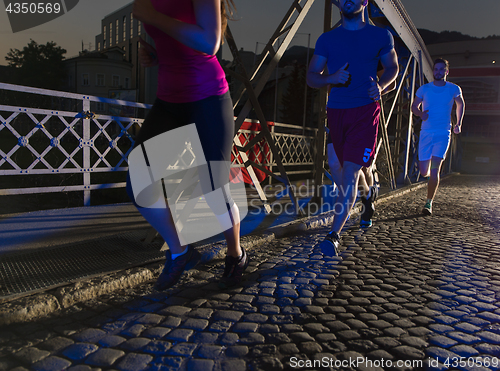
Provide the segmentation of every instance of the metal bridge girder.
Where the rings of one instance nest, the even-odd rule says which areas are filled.
[[[234,39],[227,40],[236,63],[241,70],[241,74],[237,74],[233,71],[226,71],[245,83],[235,99],[235,106],[240,102],[246,89],[249,97],[236,120],[235,126],[238,130],[253,107],[258,115],[264,137],[270,148],[281,175],[277,179],[289,186],[289,180],[271,135],[267,127],[264,116],[258,102],[258,97],[304,19],[314,0],[294,0],[291,6],[285,15],[267,44],[257,63],[248,76],[241,62]],[[396,96],[386,118],[382,117],[382,137],[378,149],[383,144],[387,156],[392,165],[387,127],[394,112],[395,105],[401,95],[410,94],[404,100],[409,102],[408,107],[412,104],[417,76],[421,86],[424,76],[428,79],[432,77],[431,59],[422,40],[400,0],[371,0],[381,11],[410,52],[411,57],[400,77]],[[320,118],[318,123],[317,152],[315,184],[323,184],[323,165],[325,161],[324,145],[325,141],[323,128],[326,114],[320,112]],[[414,145],[411,110],[407,134],[396,139],[405,143],[405,161],[403,166],[404,178],[408,178],[408,171],[412,167],[409,163],[410,159],[410,153]],[[257,168],[261,168],[258,164],[249,162],[236,136],[235,142],[259,194],[263,202],[267,201],[252,169],[252,165]],[[331,29],[332,4],[338,6],[338,0],[325,0],[324,32]],[[413,60],[413,74],[411,79],[409,91],[405,90],[405,84],[410,64]],[[390,178],[391,186],[395,187],[395,172],[390,165]],[[323,88],[320,94],[320,106],[326,102],[326,93]],[[282,43],[275,48],[278,38],[286,34]],[[294,22],[289,24],[295,12],[299,12]],[[256,82],[257,76],[264,66],[264,71]],[[267,65],[263,65],[269,56],[271,60]],[[295,197],[292,192],[290,196],[296,205]],[[416,60],[420,68],[417,75],[416,66]],[[399,153],[393,153],[394,158],[399,158]],[[401,114],[398,109],[397,114]]]
[[[415,59],[419,62],[421,75],[426,77],[428,81],[432,81],[432,59],[417,29],[411,20],[402,3],[401,0],[371,0],[376,4],[387,19],[391,24],[395,31],[404,43]]]
[[[393,157],[397,162],[400,155],[404,153],[404,162],[401,166],[402,175],[405,182],[411,181],[414,176],[418,177],[418,165],[416,157],[416,145],[414,132],[413,117],[411,109],[417,87],[424,83],[424,78],[431,82],[432,78],[432,60],[420,35],[400,0],[369,0],[378,7],[380,11],[385,17],[410,53],[410,57],[404,65],[403,72],[400,73],[395,96],[387,115],[381,119],[388,126],[394,113],[397,115],[397,125]],[[404,152],[399,151],[399,142],[404,143]],[[403,119],[407,120],[408,126],[401,126]],[[397,127],[406,129],[404,133]]]

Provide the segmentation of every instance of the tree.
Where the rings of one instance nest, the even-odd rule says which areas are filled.
[[[8,62],[9,66],[14,68],[15,74],[14,79],[15,83],[28,86],[55,90],[60,89],[66,77],[63,62],[66,51],[54,42],[48,42],[44,45],[40,45],[31,39],[28,45],[21,50],[17,49],[11,49],[5,58]]]

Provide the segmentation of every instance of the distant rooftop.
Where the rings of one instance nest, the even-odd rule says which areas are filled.
[[[500,40],[500,35],[492,35],[485,37],[480,38],[468,35],[455,31],[446,31],[438,32],[432,31],[425,29],[418,29],[419,32],[423,40],[426,45],[454,42],[468,41],[479,40]]]
[[[134,3],[132,2],[129,3],[114,11],[110,13],[103,17],[104,18],[106,18],[117,12],[118,12],[128,7],[132,4]]]

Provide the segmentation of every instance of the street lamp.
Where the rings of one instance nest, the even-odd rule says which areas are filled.
[[[278,93],[278,78],[279,66],[279,62],[278,62],[275,69],[275,92],[274,109],[273,122],[275,122],[277,121],[277,117]],[[282,40],[279,38],[278,37],[277,44],[278,48],[276,49],[278,50],[284,40]]]
[[[311,34],[309,33],[296,33],[296,35],[300,34],[301,35],[307,35],[308,37],[307,55],[306,60],[306,76],[305,80],[304,97],[304,102],[303,123],[303,130],[302,135],[305,135],[306,115],[307,111],[306,112],[307,104],[307,75],[309,62],[310,44],[310,38]]]

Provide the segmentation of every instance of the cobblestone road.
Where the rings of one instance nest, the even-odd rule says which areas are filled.
[[[434,215],[426,218],[420,215],[426,190],[422,189],[378,206],[374,227],[364,232],[353,226],[343,234],[343,258],[325,258],[312,247],[326,232],[327,228],[277,240],[254,248],[250,253],[252,259],[244,286],[230,291],[218,291],[216,281],[223,269],[221,261],[205,265],[185,276],[182,284],[164,293],[152,292],[152,283],[84,303],[32,323],[1,328],[0,343],[0,370],[169,370],[220,371],[301,369],[307,370],[500,370],[500,177],[453,176],[443,181],[434,205]]]

